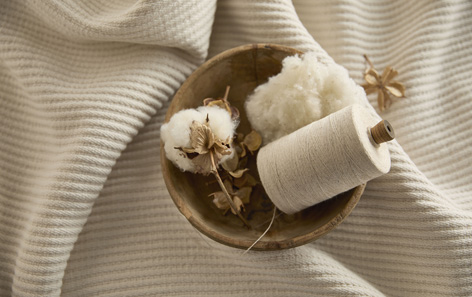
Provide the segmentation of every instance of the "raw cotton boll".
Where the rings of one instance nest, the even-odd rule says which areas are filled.
[[[322,118],[345,107],[356,103],[358,104],[367,98],[364,89],[358,85],[350,78],[347,70],[342,66],[332,63],[334,64],[327,65],[325,75],[324,82],[321,89],[319,90],[320,98],[322,98]]]
[[[183,152],[174,148],[179,147],[185,147],[190,146],[190,127],[193,121],[202,121],[202,115],[194,109],[186,109],[174,114],[169,122],[161,126],[161,137],[164,142],[164,149],[166,153],[166,157],[182,170],[193,172],[195,171],[195,167],[191,160],[187,158]]]
[[[187,148],[191,146],[190,134],[191,132],[190,128],[193,122],[196,121],[203,124],[208,116],[209,122],[209,126],[213,133],[219,138],[223,140],[231,139],[235,133],[238,123],[232,120],[228,112],[226,110],[216,107],[200,107],[196,109],[188,109],[182,110],[173,115],[168,123],[164,124],[161,128],[161,137],[164,142],[164,149],[166,153],[166,157],[182,170],[195,173],[196,168],[193,162],[181,150],[175,148]],[[233,155],[226,155],[219,161],[221,163]]]
[[[246,113],[253,128],[261,134],[265,144],[292,132],[316,119],[321,118],[321,102],[319,97],[318,86],[320,83],[320,76],[314,73],[316,69],[307,65],[299,56],[293,56],[284,59],[282,71],[277,75],[270,78],[268,82],[256,88],[253,94],[250,95],[245,105]]]
[[[202,106],[197,108],[197,110],[203,117],[205,121],[207,113],[210,119],[209,124],[212,131],[217,137],[223,140],[231,139],[235,133],[235,131],[239,123],[239,122],[231,120],[231,115],[225,110],[219,107],[215,106]]]
[[[359,101],[365,94],[362,88],[358,86],[349,78],[347,70],[336,64],[327,65],[318,61],[315,53],[307,53],[300,57],[298,55],[285,58],[282,63],[282,69],[280,73],[270,78],[268,82],[256,88],[253,94],[248,97],[245,107],[248,118],[253,128],[263,136],[264,145],[295,131],[340,109]]]

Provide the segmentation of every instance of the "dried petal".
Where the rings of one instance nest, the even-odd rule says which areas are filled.
[[[231,112],[230,111],[231,117],[234,120],[239,118],[240,117],[240,113],[239,109],[234,106],[230,105],[229,105]]]
[[[181,151],[187,154],[190,154],[195,153],[195,150],[192,148],[176,147],[173,148]]]
[[[236,141],[237,140],[239,142],[243,142],[244,138],[244,134],[242,133],[237,133]]]
[[[239,158],[237,154],[236,153],[231,157],[229,158],[221,164],[223,168],[227,171],[231,172],[236,170],[238,168]]]
[[[398,97],[404,97],[405,88],[404,88],[403,84],[402,84],[398,82],[392,82],[387,86],[385,87],[393,96]]]
[[[238,163],[238,168],[246,168],[247,166],[248,160],[247,156],[246,158],[240,158],[239,165]]]
[[[191,147],[193,148],[193,152],[198,152],[196,153],[203,154],[208,153],[210,148],[214,145],[215,137],[210,127],[197,121],[193,121],[190,130],[190,139]]]
[[[378,92],[378,99],[377,97],[378,102],[378,106],[380,111],[383,111],[384,109],[384,93],[382,89],[379,89]]]
[[[218,162],[226,155],[230,155],[232,152],[229,146],[230,145],[224,144],[224,143],[220,141],[217,141],[213,144],[215,144],[212,149],[213,149],[215,160],[216,163],[220,163]]]
[[[215,100],[214,98],[208,97],[210,98],[205,98],[203,101],[203,105],[206,106],[208,106],[209,103]]]
[[[379,75],[375,69],[369,68],[371,69],[368,69],[364,76],[364,78],[368,84],[375,85],[376,85],[379,80]]]
[[[241,188],[235,192],[235,195],[241,198],[241,199],[244,204],[248,204],[250,201],[250,196],[252,191],[252,187],[243,187]]]
[[[211,173],[213,165],[212,164],[210,153],[205,153],[207,154],[200,154],[192,159],[191,160],[195,166],[195,171],[196,173],[200,173],[204,175],[207,175]],[[217,162],[216,159],[215,162]]]
[[[246,186],[246,185],[248,181],[248,174],[243,174],[242,177],[238,178],[234,178],[233,181],[234,186],[240,188]]]
[[[362,84],[361,86],[363,87],[366,93],[366,95],[368,95],[376,91],[377,90],[377,86],[375,86],[368,84]]]
[[[233,198],[233,202],[235,206],[237,211],[241,212],[241,210],[245,211],[244,205],[242,201],[238,196],[234,196]],[[236,215],[237,213],[231,209],[231,212]]]
[[[381,77],[382,77],[381,82],[384,86],[388,84],[390,80],[394,78],[398,73],[398,72],[391,67],[389,66],[387,66],[384,70]]]
[[[238,178],[242,177],[245,172],[249,170],[248,168],[243,168],[245,169],[241,169],[234,171],[235,172],[229,171],[229,173],[230,175],[236,178]]]
[[[254,130],[247,135],[246,135],[244,139],[244,143],[251,152],[253,152],[259,149],[262,143],[262,138],[260,134]]]
[[[223,191],[219,191],[219,192],[212,193],[208,196],[213,196],[213,202],[217,208],[218,208],[225,211],[231,208],[225,194],[224,193]]]
[[[239,156],[240,158],[244,158],[247,154],[246,147],[244,144],[245,143],[242,143],[240,144],[241,152]]]
[[[388,109],[391,106],[392,102],[389,95],[387,91],[385,91],[383,92],[384,96],[384,109]]]
[[[224,185],[229,194],[233,194],[233,188],[232,184],[230,180],[226,179],[224,182]]]
[[[244,174],[244,175],[246,178],[245,186],[253,187],[258,184],[258,182],[251,174],[247,173]]]

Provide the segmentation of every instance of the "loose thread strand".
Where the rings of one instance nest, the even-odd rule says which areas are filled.
[[[276,211],[277,209],[274,205],[274,209],[272,218],[268,227],[267,228],[257,240],[246,250],[241,254],[244,255],[252,249],[267,233],[270,229],[275,220],[276,215]]]

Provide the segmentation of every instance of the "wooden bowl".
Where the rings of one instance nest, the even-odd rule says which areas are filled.
[[[245,134],[252,131],[244,111],[244,103],[248,95],[259,85],[266,82],[268,78],[280,72],[284,57],[302,53],[296,49],[272,44],[255,44],[242,46],[228,50],[214,57],[202,65],[188,78],[175,95],[167,112],[165,121],[168,122],[173,114],[183,109],[202,106],[202,100],[209,97],[217,98],[224,95],[226,86],[231,86],[229,101],[241,111],[241,121],[238,130]],[[246,249],[253,244],[267,227],[272,216],[273,206],[261,186],[254,188],[251,201],[243,214],[252,226],[250,230],[244,227],[239,218],[231,214],[224,215],[213,204],[209,194],[219,190],[213,176],[206,176],[180,171],[165,156],[165,151],[161,140],[161,163],[164,179],[169,192],[178,209],[196,229],[218,242],[229,246]],[[257,250],[277,250],[300,246],[316,239],[332,230],[348,216],[358,202],[366,185],[362,185],[293,215],[279,214],[270,230],[252,249]],[[249,163],[250,173],[258,177],[254,157]]]

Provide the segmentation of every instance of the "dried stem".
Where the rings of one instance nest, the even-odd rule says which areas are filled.
[[[212,172],[216,178],[231,208],[238,216],[245,225],[249,228],[250,228],[250,226],[246,219],[242,216],[240,212],[236,207],[233,202],[218,172],[212,151],[209,151],[210,154],[212,166]]]
[[[230,88],[229,84],[226,88],[225,94],[223,98],[224,101],[228,101],[227,100],[229,94]]]
[[[368,55],[364,54],[364,57],[367,62],[370,66],[370,68],[374,68],[373,64],[367,56]]]

